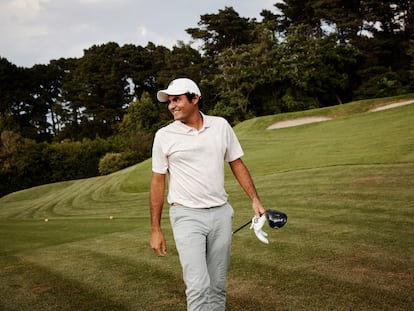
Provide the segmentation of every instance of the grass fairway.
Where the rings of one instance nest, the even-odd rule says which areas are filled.
[[[245,151],[244,160],[251,171],[265,206],[286,212],[289,217],[287,225],[279,231],[268,229],[270,245],[261,244],[247,227],[233,237],[232,259],[228,277],[228,310],[414,310],[414,104],[372,113],[366,111],[382,102],[366,101],[339,106],[291,114],[257,118],[240,124],[235,128]],[[145,310],[185,310],[185,289],[168,219],[168,208],[164,212],[163,224],[169,249],[167,258],[156,258],[149,246],[150,229],[148,209],[148,187],[150,176],[150,161],[145,162],[107,176],[47,185],[14,193],[0,199],[0,310]],[[235,210],[234,229],[252,217],[250,203],[227,169],[226,187]],[[277,130],[266,130],[267,126],[279,120],[314,115],[331,116],[334,120]]]

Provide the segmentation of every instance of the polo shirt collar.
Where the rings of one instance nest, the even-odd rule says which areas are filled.
[[[203,128],[200,130],[204,130],[202,129],[207,128],[211,126],[211,118],[207,115],[206,115],[201,112],[200,113],[203,119]]]

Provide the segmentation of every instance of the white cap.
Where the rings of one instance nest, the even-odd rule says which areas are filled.
[[[188,93],[195,94],[199,96],[201,96],[201,92],[196,83],[190,79],[186,78],[180,78],[174,80],[170,82],[167,89],[158,91],[157,95],[157,99],[161,102],[167,102],[168,100],[168,96],[171,95],[180,95]]]

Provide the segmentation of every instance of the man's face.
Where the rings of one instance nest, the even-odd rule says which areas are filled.
[[[172,95],[168,96],[168,103],[169,101],[168,107],[169,111],[173,114],[174,120],[180,121],[184,123],[188,122],[194,115],[196,113],[198,113],[197,109],[197,97],[190,101],[188,99],[186,95]]]

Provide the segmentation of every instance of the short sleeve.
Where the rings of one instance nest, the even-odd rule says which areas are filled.
[[[227,147],[225,155],[225,161],[227,162],[231,162],[236,160],[244,155],[244,153],[237,137],[232,127],[226,122],[227,127],[226,125],[227,143]]]
[[[162,142],[161,133],[158,131],[155,136],[154,139],[152,150],[152,169],[153,173],[166,174],[168,170],[168,160],[167,156],[163,150],[162,146]]]

